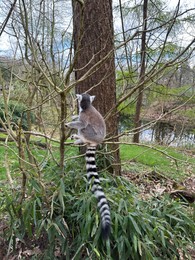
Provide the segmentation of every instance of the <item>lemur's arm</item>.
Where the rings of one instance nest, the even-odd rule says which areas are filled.
[[[86,123],[85,125],[84,122],[80,121],[73,121],[71,122],[65,124],[65,125],[70,128],[73,128],[79,130],[77,129],[82,129],[86,127]]]
[[[74,120],[78,120],[79,119],[79,115],[76,115],[72,116],[72,118],[73,122]]]

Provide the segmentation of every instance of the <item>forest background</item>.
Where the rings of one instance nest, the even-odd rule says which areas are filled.
[[[195,193],[195,154],[194,150],[195,132],[195,61],[194,57],[195,45],[195,3],[182,4],[179,0],[170,6],[165,1],[130,1],[90,0],[69,1],[29,0],[2,1],[0,9],[1,24],[0,35],[0,150],[1,156],[0,181],[0,235],[0,256],[5,259],[15,257],[38,259],[172,259],[189,259],[194,257],[195,211],[194,205]],[[87,189],[83,155],[78,147],[74,146],[69,138],[72,133],[64,126],[77,112],[75,93],[86,92],[97,96],[93,104],[105,118],[107,126],[107,136],[97,155],[98,169],[110,204],[112,216],[112,228],[110,240],[106,242],[100,239],[99,217],[95,200]]]

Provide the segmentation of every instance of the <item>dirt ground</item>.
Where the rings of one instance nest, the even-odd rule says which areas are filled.
[[[165,193],[169,194],[174,198],[178,198],[182,199],[191,203],[195,203],[195,175],[192,176],[185,179],[183,182],[179,183],[167,178],[161,174],[158,173],[154,171],[150,171],[152,172],[145,173],[144,175],[136,174],[132,174],[128,172],[124,172],[123,175],[132,182],[139,188],[140,192],[140,196],[144,199],[146,199],[152,196],[162,195]],[[191,257],[191,260],[195,260],[195,249],[189,248],[189,252]],[[180,260],[186,260],[181,256]]]

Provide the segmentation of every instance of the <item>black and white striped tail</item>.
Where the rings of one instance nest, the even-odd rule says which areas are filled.
[[[111,223],[110,212],[109,206],[106,198],[102,188],[100,184],[100,182],[96,166],[95,158],[96,148],[95,146],[88,146],[86,152],[86,159],[87,177],[89,182],[92,186],[92,191],[98,201],[98,207],[100,212],[101,220],[101,227],[102,237],[106,240],[109,236]]]

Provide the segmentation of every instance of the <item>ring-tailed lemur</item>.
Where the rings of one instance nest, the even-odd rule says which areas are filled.
[[[93,99],[94,100],[95,96],[91,96],[86,94],[77,95],[79,106],[79,115],[76,120],[66,124],[67,127],[73,128],[78,130],[78,134],[73,135],[72,138],[76,139],[75,144],[87,144],[86,157],[85,155],[86,161],[86,165],[88,182],[92,184],[92,191],[98,201],[98,207],[100,212],[101,220],[102,235],[105,240],[109,237],[111,221],[110,216],[110,211],[108,203],[102,188],[100,182],[96,166],[95,157],[96,149],[97,145],[101,143],[105,137],[106,133],[106,127],[104,119],[101,115],[95,108],[92,104]]]

